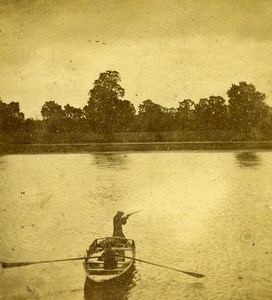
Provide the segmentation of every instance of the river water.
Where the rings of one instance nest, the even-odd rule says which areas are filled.
[[[121,283],[101,286],[95,286],[86,281],[81,261],[43,264],[0,270],[0,299],[170,299],[272,299],[272,152],[178,152],[159,152],[76,154],[16,155],[0,156],[0,190],[1,194],[0,211],[0,237],[1,243],[0,260],[8,262],[50,260],[84,256],[85,250],[95,238],[112,235],[112,219],[117,209],[129,212],[143,210],[130,218],[124,228],[124,235],[135,240],[137,249],[137,258],[188,271],[203,273],[207,277],[199,279],[184,274],[137,262],[132,275]]]

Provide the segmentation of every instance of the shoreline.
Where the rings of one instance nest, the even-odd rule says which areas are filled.
[[[187,151],[194,150],[246,150],[272,150],[272,141],[193,141],[189,142],[141,142],[119,143],[100,143],[56,144],[4,144],[0,145],[0,154],[31,154],[54,153],[64,153],[99,152],[140,151],[164,151],[183,150]]]

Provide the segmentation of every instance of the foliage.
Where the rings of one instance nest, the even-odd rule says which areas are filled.
[[[194,111],[195,113],[195,104],[192,100],[188,99],[186,99],[181,102],[179,102],[179,106],[177,110],[177,125],[178,129],[185,130],[193,129],[193,127],[195,116]]]
[[[24,114],[20,111],[20,107],[18,102],[12,102],[8,104],[4,103],[0,98],[0,132],[5,133],[17,132],[17,131],[21,130],[23,125],[24,119]]]
[[[64,130],[64,122],[63,122],[65,115],[65,113],[61,105],[58,104],[53,101],[47,101],[42,107],[41,113],[46,125],[48,131],[51,132],[63,132]]]
[[[64,106],[64,124],[65,132],[72,132],[76,133],[83,132],[87,131],[87,122],[82,109],[74,107],[69,104],[68,104]]]
[[[269,112],[268,107],[264,102],[265,98],[265,94],[261,93],[257,91],[254,85],[244,82],[240,82],[239,85],[232,84],[231,88],[226,92],[229,97],[229,113],[230,123],[231,127],[244,132],[249,132],[252,128],[256,128],[265,117],[267,117]]]
[[[63,110],[61,105],[58,104],[53,101],[47,101],[42,107],[41,113],[44,120],[44,124],[47,131],[51,133],[64,132],[83,132],[86,128],[86,121],[84,117],[83,110],[79,108],[74,107],[69,104],[65,105]]]
[[[83,118],[83,111],[79,108],[75,108],[69,104],[68,104],[64,106],[64,114],[66,119],[72,121],[77,121]]]
[[[212,96],[207,99],[207,98],[200,99],[199,103],[195,105],[195,118],[199,128],[208,129],[219,129],[226,128],[227,120],[227,106],[225,105],[225,101],[222,97],[218,96]]]
[[[237,85],[233,83],[227,92],[228,98],[228,105],[222,96],[211,96],[207,98],[202,98],[196,103],[189,98],[179,102],[177,107],[168,108],[158,104],[149,99],[141,102],[137,115],[134,105],[128,100],[123,100],[126,92],[120,84],[121,79],[118,71],[107,71],[100,74],[98,79],[94,81],[93,87],[89,92],[89,100],[83,109],[66,104],[64,108],[54,101],[46,101],[41,109],[42,120],[24,119],[24,115],[20,110],[18,101],[7,104],[0,100],[0,134],[8,136],[11,132],[16,138],[21,134],[21,140],[30,142],[43,140],[46,142],[55,141],[54,136],[58,136],[59,140],[76,142],[80,140],[85,141],[90,139],[98,141],[112,141],[120,132],[126,141],[125,134],[131,132],[136,134],[152,132],[152,141],[162,141],[167,140],[166,135],[176,137],[178,132],[182,131],[185,139],[220,139],[218,135],[228,131],[230,135],[224,134],[224,139],[230,136],[235,140],[272,138],[272,108],[265,104],[265,94],[257,91],[254,85],[241,82]]]
[[[132,103],[126,100],[121,100],[125,94],[125,90],[120,86],[119,82],[121,81],[119,73],[115,71],[107,71],[100,74],[99,78],[95,80],[93,89],[91,89],[89,93],[90,97],[88,102],[84,109],[85,118],[90,121],[90,125],[93,130],[100,133],[106,134],[110,139],[114,131],[126,130],[128,125],[132,120],[135,114],[135,109]]]
[[[135,116],[136,112],[134,105],[129,101],[127,100],[117,100],[116,103],[115,120],[113,124],[113,130],[116,132],[123,132],[128,131],[129,127]]]
[[[148,100],[143,101],[143,103],[139,105],[139,110],[138,121],[140,125],[140,131],[161,131],[162,129],[162,122],[165,112],[164,113],[164,108],[158,104],[154,103],[152,100],[148,99]]]

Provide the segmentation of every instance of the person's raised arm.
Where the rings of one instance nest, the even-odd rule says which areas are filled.
[[[126,224],[127,220],[129,216],[127,215],[125,215],[125,216],[121,218],[121,221],[122,225]]]

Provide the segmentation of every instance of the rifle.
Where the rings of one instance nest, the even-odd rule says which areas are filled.
[[[130,213],[126,215],[126,218],[128,218],[132,215],[137,213],[141,211],[140,209],[139,211],[137,211]]]

